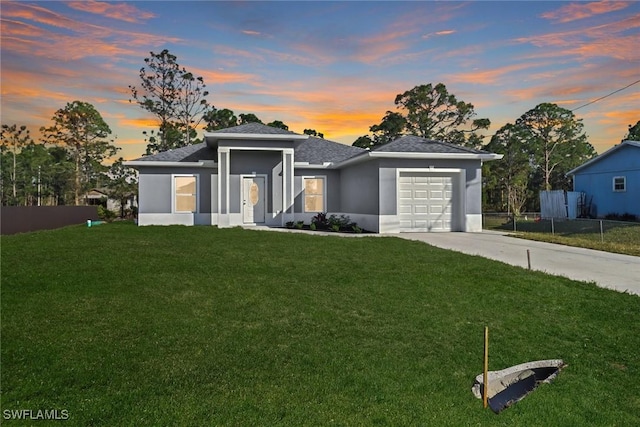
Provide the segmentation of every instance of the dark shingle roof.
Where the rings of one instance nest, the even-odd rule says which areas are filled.
[[[153,155],[145,156],[134,160],[137,161],[155,161],[178,162],[194,162],[202,160],[217,160],[217,153],[211,149],[204,143],[200,143],[198,144],[190,145],[183,147],[158,153]]]
[[[322,164],[326,162],[332,162],[336,163],[347,159],[367,151],[361,148],[350,146],[335,142],[315,137],[309,137],[308,139],[297,141],[294,147],[295,162],[307,162],[311,164]],[[207,146],[205,142],[146,156],[134,160],[137,161],[155,161],[178,162],[196,162],[202,160],[217,160],[217,151]],[[242,125],[243,129],[236,133],[245,133],[250,134],[257,130],[264,130],[258,127],[253,123],[246,125]],[[281,131],[288,132],[281,129],[273,128],[265,126],[269,129],[275,129]],[[228,128],[231,130],[237,130],[237,128]],[[263,134],[266,132],[258,132],[257,133]]]
[[[372,151],[381,152],[404,152],[427,153],[460,154],[490,154],[487,151],[475,149],[453,144],[428,139],[411,135],[406,135],[381,146],[372,149]]]
[[[293,132],[279,128],[268,126],[261,123],[246,123],[246,124],[218,130],[211,132],[216,133],[253,134],[283,135],[298,135]]]
[[[367,152],[365,149],[347,145],[315,137],[309,137],[308,139],[295,141],[294,152],[296,162],[307,162],[311,164],[322,164],[326,162],[338,163]],[[448,143],[426,139],[417,136],[407,135],[371,150],[373,152],[383,152],[462,154],[490,154],[489,152]],[[217,160],[217,150],[209,147],[204,143],[200,143],[136,159],[136,161],[196,162],[202,160]],[[276,134],[288,134],[299,135],[292,132],[277,128],[270,127],[259,123],[251,123],[221,130],[216,133]]]
[[[307,162],[311,164],[321,164],[325,162],[330,162],[337,163],[363,153],[367,150],[357,147],[355,147],[315,137],[309,137],[307,140],[297,141],[294,147],[295,162]]]

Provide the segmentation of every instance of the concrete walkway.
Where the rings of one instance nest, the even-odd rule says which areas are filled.
[[[480,233],[406,233],[392,234],[392,236],[424,242],[434,246],[500,261],[511,265],[528,268],[527,249],[530,256],[531,268],[534,269],[580,281],[595,282],[598,286],[640,296],[640,257],[625,255],[522,239],[510,236],[506,233],[487,231]]]

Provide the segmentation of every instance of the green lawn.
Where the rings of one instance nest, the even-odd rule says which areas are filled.
[[[531,426],[640,425],[640,298],[398,238],[365,237],[354,238],[197,227],[136,227],[126,222],[2,237],[1,350],[2,409],[67,410],[70,418],[62,424],[82,426],[237,425],[390,425],[467,426],[476,425]],[[568,365],[553,384],[545,385],[498,416],[485,409],[470,391],[473,379],[482,370],[483,326],[490,326],[490,370],[538,359],[563,358]],[[3,420],[7,426],[46,423]]]

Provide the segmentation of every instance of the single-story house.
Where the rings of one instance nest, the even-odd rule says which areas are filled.
[[[204,133],[204,142],[140,158],[126,163],[139,171],[138,225],[200,224],[227,227],[250,225],[262,225],[280,227],[291,221],[310,222],[318,212],[348,216],[362,228],[379,233],[415,231],[482,231],[481,196],[481,165],[483,161],[499,159],[501,155],[413,136],[403,136],[387,144],[368,150],[255,123]]]
[[[111,211],[120,212],[121,208],[121,202],[110,197],[108,190],[101,188],[93,188],[84,195],[87,204],[92,206],[96,205],[102,206]],[[132,195],[127,198],[124,209],[131,209],[137,206],[136,195]]]
[[[566,174],[573,177],[573,187],[575,192],[585,192],[587,201],[591,201],[591,214],[597,217],[603,217],[609,214],[632,214],[640,218],[640,142],[626,140],[569,172]]]

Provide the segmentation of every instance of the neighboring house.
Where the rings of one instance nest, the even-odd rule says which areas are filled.
[[[283,226],[290,221],[309,221],[319,212],[348,216],[362,228],[379,233],[410,231],[482,231],[481,198],[481,161],[500,159],[501,155],[411,136],[405,136],[371,151],[256,123],[250,123],[205,134],[202,143],[143,157],[126,163],[139,171],[139,200],[138,225],[199,224],[226,227],[249,225]]]
[[[573,176],[573,187],[575,192],[585,192],[587,203],[591,203],[591,215],[602,218],[608,214],[623,214],[627,213],[640,216],[640,142],[626,140],[567,173],[568,176]]]
[[[104,189],[95,188],[84,194],[88,205],[97,205],[102,206],[108,210],[116,212],[120,212],[121,208],[121,202],[118,200],[110,198],[108,194],[108,191]],[[137,206],[136,196],[132,194],[127,200],[125,204],[124,209],[131,209]]]

